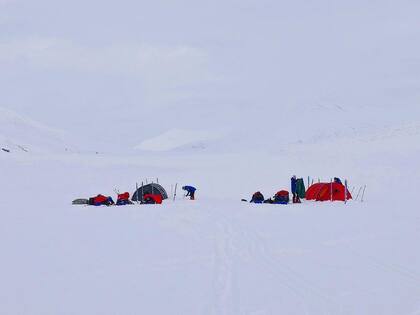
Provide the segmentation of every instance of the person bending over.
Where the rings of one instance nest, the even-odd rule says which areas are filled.
[[[184,186],[181,188],[187,192],[186,197],[190,197],[190,200],[195,200],[195,194],[196,188],[192,186]]]

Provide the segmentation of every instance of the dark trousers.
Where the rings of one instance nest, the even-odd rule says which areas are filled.
[[[190,197],[190,200],[195,200],[195,192],[188,192],[186,195],[186,197]]]

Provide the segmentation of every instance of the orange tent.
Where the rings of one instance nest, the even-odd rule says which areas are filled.
[[[345,201],[345,193],[346,189],[344,185],[339,183],[334,182],[332,183],[317,183],[310,186],[306,192],[306,200],[325,201],[331,200],[334,201]],[[351,193],[347,190],[347,200],[352,199]]]

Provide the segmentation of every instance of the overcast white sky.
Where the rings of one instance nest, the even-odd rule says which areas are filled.
[[[222,126],[234,120],[252,119],[255,108],[261,109],[262,115],[311,104],[339,104],[345,107],[364,106],[397,106],[408,112],[420,102],[420,1],[385,1],[354,0],[350,1],[305,0],[269,1],[265,0],[163,1],[108,1],[0,0],[0,105],[54,126],[85,133],[127,136],[135,130],[157,128],[162,131],[181,125],[193,128],[218,124]],[[112,130],[112,121],[126,121],[126,129]],[[160,119],[151,118],[158,109]],[[149,136],[151,131],[139,131]]]

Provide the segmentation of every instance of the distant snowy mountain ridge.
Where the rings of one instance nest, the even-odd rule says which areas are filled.
[[[47,126],[8,109],[0,107],[0,147],[11,152],[35,152],[46,151],[65,150],[66,147],[63,141],[64,132]]]

